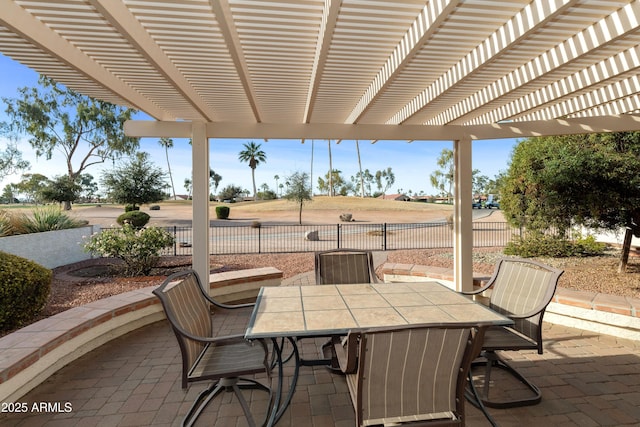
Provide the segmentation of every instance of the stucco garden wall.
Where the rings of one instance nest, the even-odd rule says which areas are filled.
[[[60,266],[85,260],[92,257],[89,253],[84,252],[82,245],[83,238],[99,231],[100,227],[95,225],[90,225],[84,227],[62,230],[2,237],[0,239],[0,251],[9,253],[29,259],[47,268],[54,268]]]

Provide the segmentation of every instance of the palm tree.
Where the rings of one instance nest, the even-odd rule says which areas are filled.
[[[210,181],[213,186],[214,194],[217,194],[217,189],[221,180],[222,180],[222,176],[217,173],[212,169],[210,169],[209,174]]]
[[[266,162],[266,153],[260,149],[262,144],[257,144],[251,140],[250,142],[243,144],[245,149],[240,152],[238,157],[240,161],[244,162],[248,162],[249,166],[252,171],[253,197],[256,199],[257,192],[256,188],[255,179],[255,170],[258,165],[262,162],[262,163]]]
[[[173,147],[173,140],[170,138],[163,137],[158,141],[161,146],[165,148],[165,151],[168,169],[169,176],[171,184],[171,186],[173,194],[173,199],[177,201],[176,195],[175,188],[172,176],[169,159],[168,153],[168,149]]]
[[[277,193],[278,191],[278,181],[280,177],[278,176],[280,175],[275,175],[274,178],[276,182],[276,199],[278,195]]]

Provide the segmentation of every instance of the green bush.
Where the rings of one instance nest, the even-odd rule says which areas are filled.
[[[230,208],[226,206],[216,206],[216,215],[217,219],[228,219],[230,212]]]
[[[84,244],[85,251],[98,254],[104,257],[114,257],[124,261],[124,274],[130,276],[147,275],[157,263],[162,250],[174,244],[174,238],[172,234],[158,227],[150,227],[143,229],[138,229],[125,222],[121,229],[114,229],[104,230],[90,237],[89,241]]]
[[[603,243],[596,242],[593,236],[582,237],[578,235],[574,240],[569,240],[558,236],[548,235],[536,232],[532,232],[523,237],[516,238],[506,245],[504,252],[507,255],[513,255],[527,258],[532,257],[560,257],[583,256],[592,256],[601,255],[607,246]]]
[[[139,206],[129,205],[125,205],[124,210],[126,211],[124,212],[139,211],[140,207]]]
[[[32,261],[8,253],[0,252],[0,331],[6,331],[14,329],[32,321],[45,306],[50,292],[52,277],[52,271],[47,269]]]
[[[117,219],[117,223],[121,225],[121,226],[127,223],[131,225],[136,228],[141,228],[145,226],[149,221],[150,217],[147,213],[139,211],[131,211],[123,213]]]

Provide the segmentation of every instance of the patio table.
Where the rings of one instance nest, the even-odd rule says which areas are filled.
[[[279,366],[278,393],[269,425],[275,424],[286,409],[295,390],[300,362],[297,346],[293,337],[317,337],[346,334],[350,331],[364,330],[370,328],[410,325],[425,325],[436,326],[472,323],[478,325],[482,334],[486,327],[500,325],[512,325],[513,321],[437,282],[413,282],[409,283],[389,283],[276,287],[261,287],[245,336],[249,340],[260,338],[281,338],[288,339],[292,345],[296,364],[288,395],[284,402],[280,403],[282,391],[282,348],[273,344]]]

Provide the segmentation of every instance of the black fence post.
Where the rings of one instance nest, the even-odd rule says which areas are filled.
[[[383,250],[386,251],[387,249],[387,223],[383,223],[383,228],[382,232],[383,236]]]
[[[341,224],[338,223],[337,226],[337,249],[340,249],[341,245],[340,241],[341,239],[341,234],[340,232],[341,228]]]
[[[177,248],[178,244],[177,233],[177,226],[173,226],[174,244],[173,243],[174,249],[174,256],[177,256]]]
[[[261,227],[257,227],[258,233],[258,253],[261,253]]]

